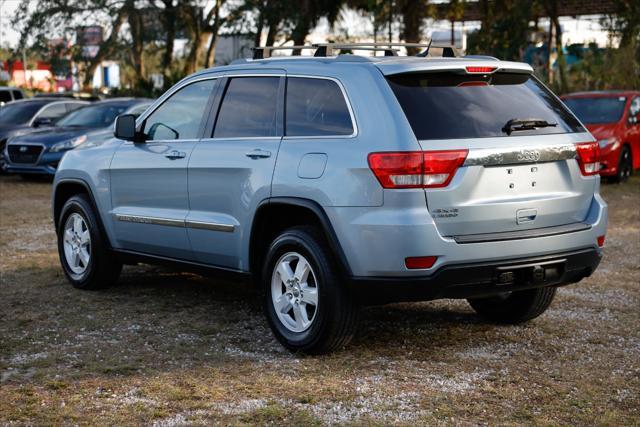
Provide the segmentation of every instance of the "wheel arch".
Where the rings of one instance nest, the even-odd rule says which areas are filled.
[[[266,250],[276,234],[287,228],[297,225],[311,224],[319,227],[339,265],[340,273],[349,277],[353,274],[329,218],[323,208],[316,202],[309,199],[289,197],[274,197],[261,202],[256,211],[252,225],[249,243],[249,270],[257,277],[261,268]]]
[[[57,233],[59,221],[63,206],[68,199],[79,194],[85,194],[88,196],[94,210],[102,236],[110,247],[110,242],[107,233],[106,233],[100,212],[94,196],[88,183],[81,179],[64,178],[56,183],[53,191],[52,202],[54,225]]]

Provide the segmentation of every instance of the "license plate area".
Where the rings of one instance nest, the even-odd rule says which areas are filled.
[[[494,282],[497,286],[518,285],[538,285],[548,283],[552,283],[558,281],[564,274],[566,263],[565,259],[546,262],[497,267],[494,276]]]

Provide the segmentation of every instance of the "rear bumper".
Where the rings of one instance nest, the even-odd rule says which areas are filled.
[[[601,251],[593,247],[580,250],[553,254],[540,257],[530,257],[511,259],[499,262],[490,262],[450,265],[445,266],[428,276],[416,277],[353,277],[349,284],[352,291],[364,304],[382,304],[394,302],[423,301],[445,298],[466,298],[492,296],[498,293],[543,287],[564,285],[577,282],[593,273],[599,264],[602,256]]]

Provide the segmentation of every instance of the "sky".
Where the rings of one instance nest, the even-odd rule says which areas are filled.
[[[564,44],[575,43],[585,43],[595,41],[601,46],[605,46],[608,41],[608,34],[600,29],[599,16],[584,16],[577,19],[571,18],[561,18],[561,23],[563,27],[563,40]],[[336,25],[335,32],[344,35],[360,38],[372,38],[372,27],[371,22],[353,10],[342,10],[340,22]],[[0,0],[0,47],[15,47],[19,40],[19,34],[10,22],[13,17],[21,0]],[[326,41],[327,36],[331,36],[332,32],[327,23],[324,19],[308,37],[309,43]],[[429,21],[427,25],[426,36],[430,36],[432,31],[450,31],[450,23],[446,21]],[[479,27],[479,22],[469,22],[464,24],[464,29],[468,31]],[[462,23],[457,23],[455,28],[459,30],[463,28]]]

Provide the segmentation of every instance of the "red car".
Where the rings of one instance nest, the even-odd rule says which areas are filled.
[[[627,180],[634,170],[640,168],[640,91],[597,91],[593,92],[583,92],[570,94],[562,97],[563,101],[582,122],[599,142],[601,153],[601,167],[600,174],[614,182],[622,182]]]

